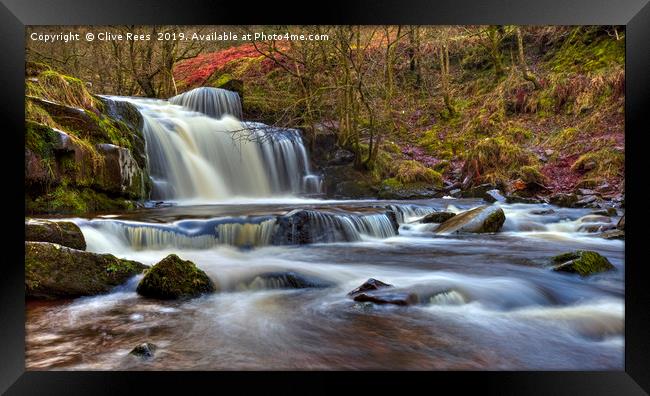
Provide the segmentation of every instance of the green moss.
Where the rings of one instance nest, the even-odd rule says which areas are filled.
[[[210,293],[215,291],[215,286],[207,275],[190,261],[182,260],[176,254],[171,254],[149,269],[140,283],[137,288],[137,292],[143,296],[162,299],[173,299],[194,297],[204,293]]]
[[[624,153],[610,147],[606,147],[601,149],[583,154],[572,165],[571,169],[584,174],[586,178],[598,178],[598,179],[622,176],[624,173],[625,160]]]
[[[109,254],[97,254],[63,247],[57,244],[40,242],[25,242],[25,289],[27,298],[66,298],[105,293],[114,287],[125,282],[131,277],[141,272],[146,267],[138,262],[119,259]]]
[[[527,166],[536,166],[538,161],[532,154],[523,148],[513,143],[504,137],[500,137],[481,139],[469,153],[468,153],[464,169],[465,173],[474,178],[476,182],[500,184],[519,177],[522,169]],[[524,168],[529,171],[533,170],[533,168]]]
[[[556,271],[576,273],[583,277],[592,274],[612,270],[616,268],[611,264],[607,258],[594,251],[580,251],[566,253],[553,257],[552,262],[557,265],[553,268]]]
[[[49,69],[43,71],[34,79],[30,79],[26,81],[26,94],[32,96],[51,101],[64,105],[85,109],[92,109],[96,107],[96,101],[88,91],[83,82],[79,79],[59,73],[56,71]]]
[[[534,137],[533,132],[525,128],[517,126],[510,126],[506,129],[505,133],[510,140],[516,143],[520,144],[530,140]]]
[[[54,157],[54,149],[60,142],[59,134],[51,128],[33,121],[28,120],[25,124],[25,147],[27,148],[36,154],[42,159],[50,159]]]
[[[37,197],[33,199],[26,199],[27,212],[35,213],[82,214],[92,212],[102,212],[120,210],[133,210],[135,207],[135,202],[121,198],[112,198],[104,194],[88,188],[83,188],[71,187],[65,182],[58,186],[53,190]]]
[[[394,178],[389,178],[382,181],[382,186],[385,187],[393,189],[400,189],[404,187],[404,184],[397,179],[398,178],[392,177]]]
[[[575,252],[568,252],[552,257],[552,259],[553,263],[557,264],[561,264],[566,262],[572,260],[576,259],[580,257],[579,253]]]
[[[403,160],[395,162],[392,172],[397,180],[401,183],[405,184],[419,182],[429,183],[439,187],[442,185],[442,176],[436,171],[421,164],[420,162],[412,160]]]
[[[554,52],[550,52],[549,67],[555,72],[567,72],[571,71],[583,73],[602,70],[612,65],[624,65],[625,61],[625,40],[619,40],[602,31],[602,27],[584,27],[576,27],[558,50]]]
[[[546,177],[540,172],[539,167],[535,165],[534,166],[529,165],[519,168],[518,175],[521,180],[528,184],[535,183],[543,185],[546,181]]]

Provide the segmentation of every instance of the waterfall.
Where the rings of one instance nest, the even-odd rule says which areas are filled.
[[[242,109],[240,97],[237,92],[229,91],[224,89],[205,87],[200,87],[173,97],[169,99],[170,103],[181,105],[194,111],[202,113],[214,118],[221,118],[225,115],[231,115],[241,120],[242,118]]]
[[[391,204],[383,206],[375,206],[381,208],[385,208],[394,212],[396,215],[398,223],[402,224],[411,222],[415,219],[423,217],[431,213],[436,212],[436,209],[430,207],[411,204]]]
[[[271,240],[275,229],[276,218],[272,216],[246,217],[238,218],[234,217],[216,218],[204,220],[184,220],[171,223],[146,223],[131,221],[97,219],[90,221],[79,221],[79,225],[87,241],[90,251],[104,251],[108,247],[120,246],[126,249],[137,251],[151,249],[207,249],[222,245],[228,245],[240,247],[263,246],[271,244]]]
[[[144,120],[143,127],[149,171],[153,184],[151,200],[198,200],[206,202],[222,201],[238,197],[269,197],[274,196],[319,193],[321,188],[320,177],[311,173],[308,156],[299,131],[294,129],[273,127],[260,123],[241,121],[241,103],[237,93],[215,88],[199,88],[171,98],[169,101],[151,99],[115,98],[129,101],[137,107]]]
[[[397,224],[391,212],[377,213],[333,213],[308,210],[295,210],[285,215],[279,215],[224,217],[196,220],[184,220],[168,223],[150,223],[134,221],[110,219],[76,220],[87,241],[89,251],[113,251],[117,245],[122,249],[134,251],[164,249],[208,249],[222,245],[227,245],[246,248],[262,246],[311,243],[361,241],[364,237],[385,238],[397,235]],[[298,225],[309,239],[305,241],[295,238],[291,229]]]
[[[387,238],[398,234],[398,225],[394,212],[376,213],[365,213],[361,214],[344,212],[334,213],[311,210],[297,209],[283,216],[278,217],[278,226],[272,243],[280,245],[291,244],[346,242],[361,241],[364,237],[381,238]]]

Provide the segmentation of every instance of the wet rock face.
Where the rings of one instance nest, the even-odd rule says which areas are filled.
[[[61,221],[57,222],[44,220],[38,220],[30,219],[25,221],[25,240],[37,242],[49,242],[58,244],[67,247],[79,250],[86,250],[86,243],[83,234],[77,225],[71,222],[67,222]]]
[[[348,293],[348,297],[349,296],[353,297],[362,293],[387,288],[393,287],[393,285],[382,282],[373,278],[370,278],[365,282],[361,285]]]
[[[498,232],[505,221],[505,215],[502,209],[497,206],[482,206],[460,213],[444,222],[434,231],[438,234],[446,234],[462,232],[479,233],[485,233]]]
[[[276,229],[271,244],[278,245],[306,244],[317,243],[355,241],[360,239],[360,234],[366,232],[370,226],[370,222],[363,214],[356,215],[338,216],[334,213],[324,212],[313,210],[295,210],[285,215],[277,218]],[[384,216],[381,231],[389,235],[397,235],[399,226],[396,214],[392,211],[373,213],[377,216]]]
[[[328,165],[344,165],[349,164],[353,162],[355,158],[355,154],[349,150],[340,149],[335,151],[332,159],[328,163]]]
[[[131,350],[129,354],[136,357],[140,358],[144,360],[148,360],[153,358],[157,349],[158,349],[156,345],[152,343],[146,342],[135,347]]]
[[[625,216],[622,216],[618,223],[617,224],[616,228],[619,230],[624,231],[625,227]]]
[[[487,183],[469,188],[461,192],[461,198],[484,198],[489,191],[498,190],[496,185]]]
[[[575,194],[558,193],[553,195],[549,198],[550,203],[562,207],[569,207],[567,208],[575,207],[579,199],[577,195]]]
[[[33,201],[43,197],[52,201],[51,193],[59,190],[75,194],[90,207],[96,206],[92,199],[78,193],[83,190],[90,190],[94,193],[105,194],[116,200],[136,200],[146,198],[150,189],[144,139],[142,133],[143,120],[136,108],[130,103],[95,97],[96,105],[90,109],[77,108],[33,97],[28,97],[29,102],[49,115],[61,130],[42,124],[39,120],[26,119],[25,177],[26,193]],[[51,211],[37,205],[29,209],[35,212],[47,212]],[[73,211],[68,207],[59,206],[61,211]]]
[[[25,242],[25,286],[27,298],[46,299],[69,298],[107,293],[114,287],[124,283],[133,276],[142,272],[147,266],[134,261],[119,259],[110,254],[97,254],[69,248],[54,243],[44,242]]]
[[[564,253],[553,257],[552,261],[554,264],[553,271],[575,273],[583,277],[593,274],[607,271],[615,269],[608,259],[596,252],[579,250],[579,251]]]
[[[110,144],[101,144],[97,146],[99,152],[103,155],[104,161],[104,165],[101,170],[102,189],[108,192],[121,195],[135,199],[145,196],[145,188],[144,181],[147,176],[137,163],[128,149]]]
[[[535,204],[542,203],[542,200],[541,200],[537,198],[529,197],[525,197],[512,194],[514,195],[508,195],[506,198],[506,203],[513,204],[521,203],[522,204]]]
[[[605,216],[609,216],[609,217],[613,216],[617,216],[617,214],[618,214],[616,209],[612,207],[607,208],[601,210],[597,210],[592,213],[594,215]]]
[[[504,202],[507,200],[506,199],[497,188],[492,190],[486,191],[486,192],[483,197],[484,200],[491,203],[498,202]]]
[[[161,299],[180,299],[196,297],[202,294],[215,292],[216,288],[214,284],[207,275],[190,261],[180,259],[176,254],[171,254],[149,269],[138,285],[137,289],[137,293],[146,297]]]
[[[376,192],[369,183],[366,182],[366,176],[354,168],[353,164],[348,164],[344,165],[328,166],[323,168],[323,192],[329,197],[351,199],[372,198],[376,196]]]
[[[449,212],[435,212],[428,214],[422,218],[420,222],[423,223],[442,223],[450,219],[456,215],[455,213]]]
[[[430,184],[422,182],[414,182],[416,183],[411,183],[401,186],[391,186],[385,185],[381,186],[376,196],[381,199],[427,199],[441,196],[441,190]]]

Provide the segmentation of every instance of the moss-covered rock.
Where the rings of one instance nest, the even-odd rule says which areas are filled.
[[[71,222],[65,221],[53,221],[29,219],[25,221],[25,241],[50,242],[82,251],[86,249],[86,243],[83,234],[77,225]]]
[[[612,270],[616,268],[611,264],[607,258],[594,251],[587,251],[579,250],[577,251],[564,253],[553,257],[552,261],[555,266],[553,268],[554,271],[576,273],[584,277],[592,274]]]
[[[25,201],[25,206],[27,213],[64,214],[78,214],[100,212],[132,210],[137,206],[133,201],[118,197],[111,197],[103,193],[94,190],[90,188],[83,188],[81,189],[65,185],[60,185],[47,193],[34,198],[27,194]]]
[[[143,118],[132,104],[93,96],[87,90],[84,83],[72,77],[61,75],[50,69],[34,66],[29,70],[39,75],[28,79],[26,92],[25,159],[26,201],[29,213],[79,213],[89,210],[115,207],[128,208],[134,206],[126,201],[147,199],[152,184],[148,175],[144,139],[142,134]]]
[[[216,287],[209,277],[193,263],[188,260],[182,260],[176,254],[171,254],[149,269],[137,287],[138,294],[148,297],[162,299],[174,299],[195,297],[205,293],[211,293],[215,291]]]
[[[110,254],[97,254],[69,248],[54,243],[44,242],[25,242],[25,286],[27,298],[45,299],[68,298],[106,293],[112,288],[125,282],[131,277],[142,272],[146,266],[138,262],[120,259]]]
[[[505,215],[503,211],[500,207],[495,205],[487,206],[484,205],[458,214],[444,222],[434,231],[439,234],[446,234],[462,232],[481,233],[487,233],[498,232],[505,221]]]

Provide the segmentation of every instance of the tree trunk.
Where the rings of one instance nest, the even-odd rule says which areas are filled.
[[[515,29],[517,39],[518,51],[518,55],[519,65],[524,79],[533,83],[535,90],[539,90],[542,86],[536,76],[531,72],[526,63],[524,53],[523,40],[521,30],[518,25]]]

